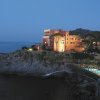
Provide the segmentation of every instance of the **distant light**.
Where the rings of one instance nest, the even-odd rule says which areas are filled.
[[[29,48],[28,51],[33,51],[33,49],[31,48]]]

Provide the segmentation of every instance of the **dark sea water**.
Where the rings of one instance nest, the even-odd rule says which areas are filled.
[[[0,42],[0,53],[5,53],[12,52],[16,50],[20,49],[24,46],[28,46],[28,47],[34,44],[34,42]]]

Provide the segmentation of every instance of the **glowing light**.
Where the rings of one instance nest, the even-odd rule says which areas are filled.
[[[47,43],[46,41],[45,44]]]
[[[93,42],[93,44],[96,44],[96,42]]]
[[[29,48],[28,51],[33,51],[33,49],[31,48]]]

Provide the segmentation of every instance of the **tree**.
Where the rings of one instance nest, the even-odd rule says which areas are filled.
[[[41,46],[42,50],[46,50],[46,45],[42,44]]]
[[[34,50],[38,50],[36,45],[32,45],[31,48]]]
[[[26,47],[22,47],[22,50],[27,50],[29,48],[25,46]]]
[[[36,45],[32,45],[31,47],[34,51],[35,46]]]

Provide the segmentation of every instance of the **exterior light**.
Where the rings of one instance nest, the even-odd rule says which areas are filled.
[[[96,44],[96,42],[93,42],[93,44]]]
[[[45,44],[47,43],[46,41]]]
[[[29,48],[28,51],[30,51],[30,52],[34,50],[31,48]]]
[[[40,49],[38,45],[37,49],[39,50]]]

